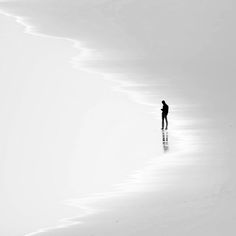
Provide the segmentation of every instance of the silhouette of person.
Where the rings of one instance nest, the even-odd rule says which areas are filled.
[[[168,127],[168,121],[167,116],[169,111],[169,107],[164,100],[162,102],[163,106],[161,110],[162,110],[162,131],[164,128],[164,123],[166,123],[166,128],[165,128],[167,131]]]

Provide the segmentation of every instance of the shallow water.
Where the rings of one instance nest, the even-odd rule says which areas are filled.
[[[103,102],[90,112],[86,113],[82,122],[84,128],[83,137],[77,138],[78,147],[77,154],[86,153],[90,161],[94,164],[92,148],[101,154],[95,165],[104,166],[109,159],[103,159],[104,155],[114,157],[109,163],[110,170],[114,170],[118,160],[124,153],[131,157],[130,164],[123,177],[145,164],[145,156],[159,156],[162,148],[162,135],[156,127],[155,122],[159,122],[160,101],[164,98],[171,107],[170,118],[171,122],[168,141],[169,151],[164,153],[167,158],[158,160],[150,165],[153,169],[142,170],[135,179],[136,183],[129,181],[121,187],[141,194],[140,186],[152,190],[158,185],[168,186],[165,190],[169,190],[173,195],[173,199],[178,199],[178,189],[174,183],[183,191],[182,197],[186,195],[195,199],[206,195],[211,196],[226,189],[233,191],[235,184],[233,171],[235,164],[233,159],[234,151],[233,147],[235,110],[232,103],[235,99],[234,88],[234,78],[236,74],[234,63],[235,59],[235,3],[229,0],[225,1],[156,1],[152,0],[144,1],[133,0],[121,1],[56,1],[52,0],[44,1],[18,1],[1,2],[0,8],[9,13],[21,18],[17,20],[27,25],[28,32],[38,33],[78,41],[76,46],[79,51],[78,57],[73,57],[73,63],[79,68],[85,69],[89,72],[98,72],[102,74],[109,85],[122,93],[115,98],[111,94],[112,99],[120,109],[114,109],[114,102]],[[105,116],[99,116],[101,109],[103,114],[108,108],[114,115],[107,120],[112,124],[115,118],[127,112],[135,105],[131,102],[125,107],[127,103],[127,96],[140,104],[116,126],[115,131],[107,137],[96,135],[89,141],[93,132],[97,134],[103,133],[105,126],[99,127]],[[72,173],[69,179],[73,186],[80,183],[76,180],[76,169],[80,162],[73,158],[70,169]],[[132,138],[142,133],[139,140],[133,139],[132,145],[127,145],[124,138],[128,128]],[[102,189],[106,190],[106,186],[94,188],[93,180],[87,185],[93,188],[85,190],[93,193]],[[138,164],[135,160],[140,153],[136,143],[144,144]],[[125,182],[125,178],[115,178],[107,185]],[[137,115],[143,114],[143,110],[148,114],[131,126]],[[111,173],[108,169],[101,180],[103,183]],[[117,139],[124,140],[121,146],[113,146]],[[186,167],[180,170],[176,167],[181,163]],[[162,173],[157,179],[152,171]],[[103,150],[111,146],[110,150],[116,150],[116,153]],[[157,169],[166,167],[169,171],[161,171]],[[153,148],[157,139],[159,140],[157,148]],[[84,171],[85,176],[91,176],[90,172]],[[93,166],[89,164],[83,170],[87,170]],[[142,221],[149,215],[143,214]],[[155,234],[156,230],[146,231]],[[149,135],[148,143],[144,138]],[[157,196],[149,195],[152,200]],[[118,131],[121,126],[124,133]],[[101,229],[106,224],[101,222]],[[131,225],[136,222],[128,220]],[[142,200],[143,205],[148,201]],[[117,176],[121,176],[118,170]],[[147,167],[149,162],[152,158],[147,161]],[[121,214],[116,210],[117,215]],[[136,163],[134,168],[132,163]],[[97,177],[102,176],[98,173]]]
[[[195,111],[195,104],[206,117],[217,119],[218,116],[223,119],[228,112],[232,115],[228,101],[233,99],[233,90],[235,70],[233,62],[235,58],[235,31],[233,26],[235,21],[235,5],[233,1],[203,1],[199,3],[184,0],[180,1],[159,1],[149,0],[148,2],[138,1],[58,1],[50,0],[42,2],[36,0],[32,1],[12,1],[1,4],[1,8],[18,16],[25,17],[25,21],[35,28],[30,30],[55,36],[78,40],[81,47],[88,48],[90,53],[84,54],[82,64],[92,70],[115,73],[120,81],[131,83],[128,89],[142,91],[141,94],[150,95],[145,97],[150,102],[158,103],[164,96],[172,105],[183,104],[192,105]],[[227,110],[226,114],[221,112],[221,105]]]
[[[78,208],[66,206],[66,202],[73,198],[86,197],[96,193],[111,191],[114,185],[125,182],[133,171],[141,169],[146,162],[154,156],[162,154],[161,137],[159,132],[159,123],[150,113],[150,109],[134,102],[125,94],[114,90],[116,83],[105,80],[102,75],[73,68],[70,62],[70,58],[77,53],[69,41],[25,34],[21,25],[15,23],[13,18],[1,16],[1,43],[2,53],[0,58],[1,64],[1,138],[1,180],[0,184],[1,194],[1,210],[0,217],[3,223],[0,228],[1,235],[23,235],[41,228],[59,224],[59,220],[87,213],[88,209],[84,206]]]

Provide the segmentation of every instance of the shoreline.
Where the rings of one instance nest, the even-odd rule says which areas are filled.
[[[95,194],[95,200],[92,196],[92,201],[98,201],[102,198],[103,199],[111,199],[115,197],[129,194],[127,191],[128,186],[133,185],[139,182],[138,177],[142,179],[142,175],[145,169],[149,169],[152,164],[152,160],[150,160],[150,163],[146,163],[146,167],[144,169],[137,171],[129,177],[125,183],[121,183],[117,186],[114,186],[115,192],[111,192],[101,193]],[[79,61],[77,56],[76,60],[77,64],[83,57],[89,49],[83,48],[80,47],[80,43],[76,40],[69,39],[69,38],[53,36],[37,32],[37,29],[33,27],[35,26],[29,25],[24,17],[20,17],[12,14],[1,11],[2,15],[13,18],[16,22],[24,27],[24,33],[39,37],[53,38],[61,40],[62,39],[71,42],[76,50],[83,51],[81,58]],[[131,99],[133,99],[142,106],[150,106],[150,113],[156,105],[146,103],[139,99],[135,99],[138,93],[136,91],[133,96],[131,91],[126,90],[126,84],[132,85],[129,82],[125,83],[114,78],[114,80],[117,85],[117,87],[112,88],[126,94],[130,92]],[[75,224],[68,219],[62,219],[62,222],[66,222],[61,225],[59,221],[59,227],[62,227]],[[91,214],[91,209],[93,213],[93,208],[88,207],[85,213],[81,217],[81,219],[86,216]],[[110,75],[107,73],[102,73],[94,71],[93,73],[99,73],[103,75],[106,81],[106,76],[110,78],[107,80],[112,80]],[[77,203],[70,203],[75,201],[69,199],[66,204],[73,205],[78,208]],[[85,203],[79,206],[80,209],[86,207],[90,203]],[[91,72],[91,70],[82,67],[82,71],[83,70]],[[35,232],[40,233],[46,229],[41,229]],[[91,197],[88,197],[84,202],[90,201]],[[31,234],[26,234],[26,236],[34,235],[35,233],[29,233]],[[138,187],[136,191],[141,192]],[[162,138],[160,134],[160,143]],[[155,157],[151,158],[155,161]],[[81,200],[76,199],[76,202]],[[160,155],[166,155],[164,153]],[[154,116],[157,114],[153,114]],[[119,88],[120,83],[120,90]],[[124,88],[124,90],[121,89]],[[161,129],[160,132],[161,134]],[[160,146],[162,149],[161,145]],[[51,227],[54,228],[56,227]]]
[[[73,199],[68,201],[72,206],[77,207],[86,206],[90,209],[94,210],[91,214],[87,214],[76,217],[65,219],[64,223],[50,229],[44,229],[40,232],[34,232],[24,236],[32,236],[37,235],[41,236],[62,235],[66,235],[83,234],[95,232],[99,235],[105,233],[105,235],[111,234],[112,232],[116,235],[121,235],[115,233],[114,228],[118,227],[117,222],[121,223],[121,227],[129,234],[133,231],[130,227],[122,226],[122,219],[124,220],[127,215],[123,215],[125,211],[129,218],[130,222],[136,222],[136,231],[142,224],[141,222],[137,223],[136,220],[139,219],[138,214],[142,212],[142,221],[151,217],[155,221],[156,217],[160,218],[160,212],[164,212],[169,215],[163,220],[168,222],[168,218],[173,217],[173,214],[177,214],[181,212],[186,214],[187,219],[191,213],[188,208],[189,206],[198,209],[201,214],[202,208],[205,208],[205,204],[212,204],[215,197],[217,201],[219,194],[206,191],[207,187],[203,184],[199,184],[190,190],[191,178],[199,178],[198,173],[188,176],[189,180],[183,184],[181,184],[189,170],[187,169],[195,169],[193,165],[199,165],[198,160],[194,160],[195,155],[197,157],[198,153],[191,152],[186,151],[185,153],[177,152],[164,153],[149,163],[139,172],[129,181],[118,186],[118,190],[114,192],[110,192],[99,194],[83,199]],[[171,211],[177,207],[176,213]],[[155,229],[159,230],[162,228],[158,227]],[[209,203],[206,203],[206,198]],[[178,209],[181,205],[181,210]],[[153,204],[151,207],[150,202]]]
[[[111,199],[118,196],[122,196],[127,194],[127,187],[136,183],[138,178],[143,178],[141,177],[143,170],[136,170],[136,175],[135,173],[128,177],[127,182],[121,183],[117,186],[114,186],[115,192],[109,192],[99,193],[95,194],[95,198],[91,196],[85,199],[85,202],[90,202],[92,197],[92,201],[100,201],[100,199]],[[2,15],[13,18],[17,24],[21,24],[25,29],[24,33],[34,35],[32,36],[50,38],[61,39],[72,42],[74,49],[81,51],[80,44],[78,41],[66,38],[47,35],[41,33],[35,32],[33,26],[29,25],[25,22],[23,17],[16,16],[2,11],[1,12]],[[89,207],[89,203],[85,203],[78,206],[77,201],[81,202],[81,199],[74,201],[69,199],[66,203],[66,205],[78,207],[86,211],[81,217],[82,218],[88,215],[93,214],[94,209]],[[142,106],[150,107],[146,110],[150,110],[150,116],[155,116],[155,114],[151,114],[154,104],[142,103],[140,99],[136,100],[136,99],[131,97],[136,97],[138,93],[136,95],[132,95],[132,93],[130,90],[130,95],[131,99]],[[115,79],[114,80],[118,87],[112,87],[112,89],[117,90],[122,93],[129,93],[127,90],[122,91],[122,87],[126,88],[125,84],[121,81],[119,87],[119,80]],[[67,222],[61,224],[58,222],[59,228],[66,226],[70,226],[78,223],[73,223],[73,218],[71,222],[71,220],[66,218],[61,220],[63,222]],[[41,233],[45,231],[45,229],[40,229],[34,233],[24,234],[27,236],[33,235],[36,233]],[[111,77],[108,73],[101,73],[104,77],[105,81],[108,76],[110,81]],[[146,163],[146,169],[150,168],[151,163]],[[162,148],[161,141],[161,134],[160,136],[160,148]],[[82,49],[85,53],[88,49],[83,48]],[[88,71],[90,69],[82,68],[82,70]],[[138,190],[134,190],[140,192],[143,190],[136,189]],[[91,73],[100,73],[95,71]],[[156,159],[153,156],[152,160]],[[127,82],[129,85],[131,83]],[[82,56],[83,57],[84,53]],[[51,227],[54,228],[56,227]]]
[[[88,208],[88,212],[97,208],[102,211],[95,212],[78,218],[66,219],[66,223],[52,229],[43,229],[34,233],[24,235],[26,236],[37,235],[48,236],[55,235],[74,235],[81,232],[82,233],[95,232],[102,235],[110,235],[119,236],[124,232],[131,235],[142,235],[148,232],[150,236],[159,233],[172,236],[175,233],[183,235],[195,235],[211,233],[216,233],[220,225],[213,228],[215,223],[227,220],[230,224],[230,219],[234,214],[230,212],[229,216],[220,215],[220,210],[227,214],[230,208],[230,203],[233,204],[233,198],[227,189],[229,184],[226,184],[229,167],[223,158],[225,149],[220,147],[222,144],[218,136],[214,137],[215,126],[213,122],[213,129],[208,128],[204,129],[208,124],[209,120],[192,120],[190,116],[184,119],[181,115],[175,118],[174,123],[169,132],[171,145],[177,147],[179,151],[175,149],[161,155],[147,163],[147,167],[130,177],[131,180],[123,184],[118,185],[119,191],[100,195],[94,197],[81,200],[69,200],[69,204],[77,205],[84,201],[85,208],[89,205],[94,206],[94,208]],[[125,79],[119,83],[115,76],[114,81],[117,82],[118,88],[112,88],[128,93],[132,96],[137,98],[135,102],[140,102],[141,106],[147,105],[150,109],[150,117],[156,114],[156,104],[151,102],[142,101],[142,96],[136,97],[140,92],[129,90],[129,87],[142,85],[142,83],[135,83],[130,81],[125,83]],[[90,50],[80,46],[79,41],[63,37],[52,36],[29,32],[34,28],[24,23],[23,17],[11,16],[16,18],[16,22],[21,24],[26,28],[26,32],[38,36],[55,38],[68,40],[73,43],[73,47],[80,51],[83,51],[81,59],[72,59],[74,64],[82,62],[87,56],[92,55]],[[96,70],[85,66],[83,69],[97,73]],[[101,73],[104,77],[109,77],[109,80],[113,81],[111,76],[107,73]],[[162,148],[161,140],[162,136],[161,131],[154,130],[160,133],[160,147]],[[175,107],[173,113],[178,114],[178,107]],[[228,205],[224,208],[222,205],[226,203],[230,198]],[[224,135],[228,138],[228,131],[224,131]],[[232,159],[232,153],[226,158]],[[182,105],[191,106],[191,103]],[[182,226],[187,224],[186,229]],[[190,128],[195,125],[196,128]],[[225,225],[222,230],[226,229]],[[188,120],[189,124],[185,124]],[[212,217],[215,221],[211,221]],[[135,230],[131,228],[135,226]]]

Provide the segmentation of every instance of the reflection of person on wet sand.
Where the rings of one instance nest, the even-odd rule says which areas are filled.
[[[169,150],[168,137],[168,131],[163,131],[165,130],[162,131],[162,135],[163,147],[164,151],[168,151]]]
[[[166,123],[166,128],[165,128],[167,131],[168,127],[168,121],[167,117],[169,110],[169,106],[165,103],[164,99],[162,102],[163,106],[161,110],[162,110],[162,131],[164,128],[164,123]]]

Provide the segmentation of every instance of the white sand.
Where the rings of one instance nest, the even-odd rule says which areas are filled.
[[[74,62],[89,69],[112,75],[122,83],[122,90],[128,91],[137,101],[159,108],[160,99],[165,98],[172,108],[170,117],[172,124],[169,132],[170,138],[170,151],[158,156],[138,177],[121,188],[123,190],[106,199],[98,200],[93,203],[86,203],[94,209],[98,208],[105,211],[74,220],[75,224],[35,234],[40,236],[53,235],[59,236],[90,235],[218,235],[235,235],[234,221],[236,216],[235,205],[235,149],[233,148],[235,136],[234,122],[236,113],[234,108],[235,95],[234,91],[236,74],[234,62],[235,56],[235,3],[229,0],[223,1],[158,1],[154,0],[142,1],[57,1],[51,0],[43,2],[35,0],[0,5],[0,7],[17,16],[28,17],[25,23],[35,26],[34,30],[42,33],[79,41],[81,46],[91,49],[82,60]]]
[[[206,147],[204,151],[198,151],[191,149],[178,155],[171,151],[158,158],[136,179],[136,183],[132,183],[126,184],[124,192],[117,192],[110,196],[95,200],[87,200],[86,204],[81,200],[77,200],[77,205],[87,205],[98,211],[89,216],[77,218],[73,218],[68,221],[75,225],[62,224],[57,228],[40,233],[36,233],[35,235],[49,236],[54,235],[119,235],[185,235],[234,235],[235,230],[234,221],[236,215],[235,206],[235,192],[233,188],[233,184],[228,172],[229,168],[222,156],[218,147],[214,144],[215,152],[207,149]]]

